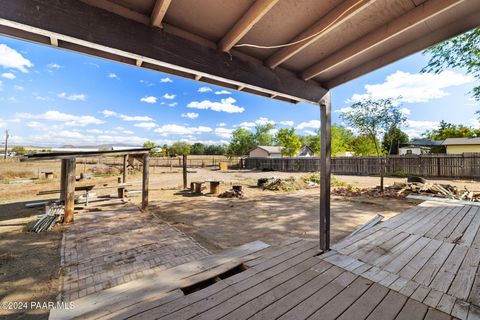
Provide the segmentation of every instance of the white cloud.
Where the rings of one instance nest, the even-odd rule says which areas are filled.
[[[149,130],[157,126],[155,123],[151,122],[142,122],[134,124],[135,127],[138,127],[143,128]]]
[[[300,123],[296,128],[301,130],[307,128],[319,129],[320,127],[320,121],[318,120],[311,120],[309,121]]]
[[[195,127],[189,127],[173,124],[167,124],[153,130],[157,133],[161,134],[162,136],[173,135],[185,135],[198,134],[211,132],[212,130],[211,128],[203,126]]]
[[[407,120],[407,122],[405,126],[404,132],[407,133],[410,138],[416,137],[420,137],[422,133],[423,133],[428,130],[432,130],[438,128],[439,124],[439,122],[435,121],[425,121],[411,120]]]
[[[61,68],[61,66],[55,63],[51,63],[47,65],[48,70],[49,69],[53,69],[57,70]]]
[[[188,118],[190,119],[194,119],[198,118],[199,114],[194,112],[190,112],[186,113],[182,113],[181,116],[182,117]]]
[[[22,72],[27,73],[29,68],[33,67],[33,64],[27,59],[20,54],[20,53],[4,44],[0,44],[0,66],[7,68],[16,69]]]
[[[140,80],[139,82],[143,84],[148,87],[155,86],[155,84],[146,80]]]
[[[157,98],[153,96],[147,96],[142,98],[141,97],[140,101],[143,102],[147,103],[152,104],[157,102]]]
[[[215,94],[218,95],[228,95],[233,94],[229,91],[225,90],[218,90],[220,91],[216,91]]]
[[[84,94],[68,94],[64,92],[61,93],[57,95],[58,97],[66,99],[72,101],[85,101],[87,96]]]
[[[86,115],[78,115],[68,114],[57,111],[50,110],[42,114],[20,113],[16,115],[18,118],[25,119],[38,119],[43,120],[63,122],[67,126],[84,126],[94,124],[103,124],[103,121],[92,116]]]
[[[290,126],[290,127],[294,126],[294,122],[289,120],[285,121],[280,121],[279,123],[282,125],[286,126]]]
[[[121,119],[125,121],[131,121],[148,122],[153,121],[155,120],[150,117],[146,116],[132,116],[126,115],[109,110],[104,110],[100,112],[106,117],[116,117]]]
[[[0,79],[0,91],[4,90],[3,89],[2,85],[3,87],[3,83]]]
[[[109,72],[108,77],[114,79],[118,79],[118,76],[114,73],[110,73]]]
[[[172,80],[168,77],[164,77],[166,78],[161,78],[160,81],[162,83],[170,83],[174,81]]]
[[[226,123],[222,122],[222,123],[217,124],[217,126],[222,127],[226,126]]]
[[[19,91],[23,91],[24,89],[25,88],[19,85],[14,85],[14,89]]]
[[[240,107],[233,104],[237,101],[233,97],[227,97],[229,98],[223,99],[219,102],[213,102],[208,100],[204,100],[200,102],[196,101],[190,102],[187,106],[188,108],[203,109],[208,109],[219,112],[236,113],[240,113],[246,110],[242,107]]]
[[[178,103],[177,102],[173,102],[173,103],[168,104],[168,106],[173,107],[175,107]]]
[[[386,78],[384,83],[378,84],[365,84],[366,94],[354,94],[351,99],[353,101],[360,101],[367,98],[380,99],[391,98],[398,102],[415,103],[427,102],[434,99],[438,99],[450,95],[444,89],[469,83],[475,81],[474,76],[466,75],[452,71],[447,70],[438,74],[428,73],[421,73],[413,74],[401,71],[397,71]]]
[[[411,110],[407,108],[401,108],[400,111],[402,114],[406,115],[406,116],[411,114]]]
[[[209,87],[203,86],[205,87],[200,87],[197,91],[201,93],[209,92],[214,91]]]
[[[134,134],[134,132],[129,130],[128,130],[121,131],[125,134]]]
[[[254,122],[243,122],[239,124],[239,127],[245,127],[243,128],[247,127],[245,128],[255,127],[256,125],[256,123]]]
[[[163,98],[171,100],[175,98],[176,96],[175,94],[171,94],[165,93],[163,96]]]
[[[271,120],[265,117],[261,117],[259,118],[253,122],[243,122],[238,125],[240,127],[249,128],[254,127],[258,125],[263,125],[270,124],[274,125],[276,121],[272,120]]]
[[[45,124],[37,121],[31,121],[26,124],[27,127],[36,129],[37,128],[44,128],[45,126]]]
[[[3,73],[0,75],[4,78],[12,80],[16,78],[15,74],[14,74],[10,72],[5,72],[7,73]]]
[[[220,127],[216,128],[215,129],[215,135],[216,135],[222,138],[226,139],[230,139],[234,130],[235,129],[231,129]]]

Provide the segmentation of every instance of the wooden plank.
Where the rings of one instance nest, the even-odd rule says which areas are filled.
[[[286,313],[282,315],[279,319],[306,319],[312,314],[341,292],[344,288],[348,286],[355,281],[359,277],[349,272],[343,272],[340,276],[318,291],[316,292],[305,300],[298,304],[292,309]]]
[[[279,1],[277,0],[256,0],[253,4],[224,36],[218,43],[218,49],[227,52],[245,36],[248,32],[264,15],[268,13],[273,6]]]
[[[473,218],[476,210],[473,210],[473,206],[468,208],[470,209],[457,226],[452,233],[446,240],[447,241],[454,243],[460,243],[461,239]]]
[[[426,305],[412,299],[408,299],[407,301],[398,315],[395,319],[396,320],[416,320],[414,319],[422,320],[426,314],[428,310],[428,308]]]
[[[331,188],[331,108],[332,110],[331,101],[331,93],[327,92],[319,102],[321,119],[321,138],[320,181],[320,207],[319,224],[320,228],[319,232],[320,238],[320,250],[327,251],[330,247],[330,198],[331,194],[330,190]]]
[[[392,248],[373,262],[372,264],[376,266],[383,267],[389,263],[417,241],[421,237],[417,235],[410,235],[402,241],[397,245]]]
[[[151,25],[156,27],[160,27],[164,17],[166,13],[171,2],[171,0],[156,0],[154,8],[152,12],[150,21]]]
[[[149,154],[144,154],[143,157],[143,165],[142,186],[142,210],[146,210],[148,206],[149,186],[149,166],[150,168],[149,162],[150,164],[149,159],[150,159]]]
[[[390,261],[387,265],[385,265],[384,269],[393,273],[397,273],[415,257],[431,240],[427,238],[421,237],[416,242],[411,245],[404,251],[394,259]]]
[[[432,288],[424,300],[423,303],[427,305],[433,307],[431,308],[436,308],[437,305],[440,301],[442,297],[443,293]]]
[[[369,315],[372,311],[385,297],[389,291],[387,288],[376,283],[374,283],[362,296],[353,303],[350,306],[338,319],[339,320],[364,319]]]
[[[63,193],[65,197],[64,202],[64,218],[63,222],[67,224],[74,222],[74,201],[76,174],[75,176],[76,170],[76,158],[71,158],[69,159],[65,159],[65,168],[64,185],[65,190],[61,193]]]
[[[401,310],[407,299],[406,297],[393,291],[389,291],[386,297],[382,301],[372,312],[366,319],[371,320],[384,320],[395,319],[395,318]]]
[[[376,239],[379,239],[383,241],[382,235],[383,236],[389,234],[390,234],[391,230],[383,228],[379,230],[378,230],[362,239],[357,239],[357,241],[353,242],[350,244],[346,244],[341,247],[337,246],[334,246],[334,249],[346,255],[350,255],[367,246],[375,241],[375,242],[380,241]],[[383,242],[378,242],[381,243]]]
[[[434,278],[437,273],[443,264],[450,254],[454,247],[454,245],[450,243],[443,243],[440,247],[435,253],[420,270],[415,276],[413,280],[417,282],[428,286]]]
[[[258,297],[250,301],[221,319],[225,320],[230,319],[234,320],[242,318],[246,319],[254,316],[261,310],[266,308],[278,300],[288,296],[291,293],[303,286],[308,284],[312,280],[332,267],[332,265],[322,261],[321,263],[304,272],[299,274],[293,278]]]
[[[408,297],[412,296],[415,291],[417,290],[420,285],[417,283],[413,281],[407,281],[403,286],[398,292]]]
[[[431,240],[413,259],[398,272],[399,276],[408,279],[412,279],[417,273],[427,262],[434,254],[438,249],[441,246],[442,242],[435,240]]]
[[[387,254],[389,254],[392,249],[411,235],[403,232],[399,233],[393,230],[391,234],[398,234],[389,240],[385,242],[368,249],[368,251],[362,252],[362,250],[359,250],[355,253],[351,255],[368,263],[373,265],[379,258]]]
[[[461,265],[457,272],[455,273],[455,277],[448,291],[449,294],[463,300],[466,300],[470,294],[477,272],[478,266],[480,263],[480,250],[475,248],[469,248]]]
[[[430,288],[426,286],[420,285],[410,297],[418,301],[423,302],[423,301],[428,295],[431,289]]]
[[[455,303],[452,310],[452,316],[453,316],[459,319],[467,319],[469,308],[469,306],[470,304],[464,301],[456,299]]]
[[[411,195],[407,196],[407,199],[421,200],[426,201],[431,201],[448,204],[464,205],[475,206],[480,206],[480,202],[475,202],[460,200],[442,198],[423,196],[414,195]]]
[[[309,317],[309,319],[320,319],[324,320],[335,319],[339,316],[346,310],[368,290],[372,285],[374,283],[363,278],[357,278],[352,284],[347,287],[335,297]]]
[[[448,314],[450,314],[451,313],[455,303],[456,299],[456,298],[450,295],[444,294],[443,293],[442,297],[436,307],[439,310]]]
[[[335,266],[320,274],[310,282],[296,289],[288,295],[276,301],[257,313],[250,318],[253,320],[257,320],[264,319],[262,320],[275,319],[281,316],[303,301],[304,301],[342,275],[347,274],[342,269]]]
[[[434,238],[438,240],[443,241],[450,236],[451,232],[452,233],[459,223],[467,213],[469,210],[468,208],[464,206],[458,213],[454,215],[452,214],[453,217],[448,221],[448,218],[444,219],[448,222],[445,226],[445,221],[442,221],[442,225],[435,229],[430,230],[426,235],[427,237]],[[442,230],[440,227],[443,226]]]
[[[467,320],[480,320],[480,307],[479,307],[475,305],[471,304],[469,308],[469,310]]]
[[[438,206],[441,210],[431,217],[428,222],[413,228],[411,232],[423,235],[425,235],[434,229],[441,230],[447,225],[449,221],[451,221],[455,214],[463,208],[461,206],[455,207],[457,206]]]
[[[221,272],[221,265],[256,251],[266,248],[266,244],[260,241],[256,241],[230,250],[222,254],[209,256],[205,258],[162,271],[151,276],[149,276],[117,286],[111,288],[74,301],[76,308],[73,310],[53,309],[50,313],[50,319],[69,319],[87,314],[91,317],[97,317],[104,316],[110,313],[130,306],[143,300],[154,299],[158,299],[168,295],[168,292],[177,289],[181,285],[181,281],[187,278],[218,267]]]
[[[445,313],[439,311],[435,309],[430,308],[427,313],[424,319],[427,320],[450,320],[453,318],[451,317]]]
[[[468,249],[467,247],[457,245],[454,248],[448,258],[443,265],[429,286],[446,294],[457,273],[467,253]]]
[[[465,245],[467,246],[471,246],[473,242],[476,235],[480,228],[480,208],[476,207],[471,209],[473,216],[473,218],[465,231],[461,240],[460,243]]]

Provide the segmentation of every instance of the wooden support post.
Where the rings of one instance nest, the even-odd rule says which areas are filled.
[[[150,158],[148,153],[145,153],[143,157],[143,167],[142,188],[142,210],[146,210],[148,206],[148,195],[149,189],[148,191],[149,183],[149,160]]]
[[[62,194],[64,195],[64,223],[72,223],[74,220],[74,202],[76,174],[76,158],[71,158],[69,159],[62,159],[62,170],[64,165],[65,167],[63,179],[63,190]]]
[[[331,95],[329,91],[322,99],[320,102],[321,124],[321,142],[320,185],[320,249],[323,251],[328,251],[330,246],[330,194],[331,172]]]
[[[62,159],[61,162],[60,184],[60,199],[61,201],[65,201],[66,196],[65,195],[65,189],[66,175],[67,159]]]
[[[127,179],[127,159],[128,155],[124,155],[123,158],[123,165],[122,182],[125,183],[126,183]]]
[[[187,155],[183,155],[183,186],[184,190],[187,189],[187,159]]]

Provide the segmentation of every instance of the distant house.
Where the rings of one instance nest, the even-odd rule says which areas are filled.
[[[257,146],[256,148],[252,149],[249,153],[249,157],[274,158],[280,158],[282,157],[282,153],[281,151],[282,147],[278,146]]]
[[[444,141],[442,145],[446,147],[447,154],[453,154],[476,153],[480,153],[480,138],[474,137],[469,137],[467,138],[449,138]]]
[[[303,145],[300,150],[296,156],[299,157],[313,157],[315,154],[313,150],[308,146],[307,145]]]
[[[442,145],[442,141],[438,141],[427,139],[416,139],[418,140],[413,140],[405,144],[402,144],[398,151],[399,151],[398,155],[418,155],[427,154],[431,153],[431,148],[435,146],[440,146]]]

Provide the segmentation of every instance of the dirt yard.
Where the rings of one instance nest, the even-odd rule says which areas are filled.
[[[213,252],[259,239],[272,244],[287,237],[318,238],[319,187],[289,192],[264,191],[256,187],[257,179],[264,177],[294,178],[299,179],[306,173],[259,172],[240,170],[233,170],[224,172],[208,169],[189,169],[188,181],[221,180],[221,192],[230,189],[232,185],[242,185],[246,195],[246,199],[224,199],[207,196],[194,196],[181,192],[182,174],[177,168],[152,168],[150,182],[150,212],[165,220],[194,238]],[[58,175],[60,168],[59,162],[0,163],[0,284],[0,302],[25,301],[55,301],[59,287],[60,261],[59,250],[62,234],[62,226],[57,226],[52,232],[36,234],[27,232],[28,225],[34,222],[42,212],[41,208],[24,208],[27,202],[57,198],[58,194],[36,196],[39,191],[59,189]],[[402,200],[390,200],[357,198],[351,199],[333,197],[331,224],[332,242],[336,242],[377,214],[381,214],[388,218],[416,204]],[[337,179],[358,186],[373,186],[378,184],[378,178],[341,176]],[[80,182],[76,185],[95,185],[116,184],[117,175],[108,175]],[[23,313],[16,313],[12,318],[47,319],[48,310],[42,309]],[[130,190],[140,190],[140,174],[129,176]],[[460,186],[466,185],[472,190],[480,190],[480,184],[466,181],[453,181]],[[54,180],[39,179],[43,171],[55,172]],[[84,171],[88,173],[93,166],[77,166],[77,175]],[[137,205],[141,199],[137,193],[130,200]],[[406,180],[401,178],[393,179],[387,178],[387,184]],[[116,193],[116,189],[105,189],[97,193]],[[0,317],[8,315],[8,310],[0,310]]]

